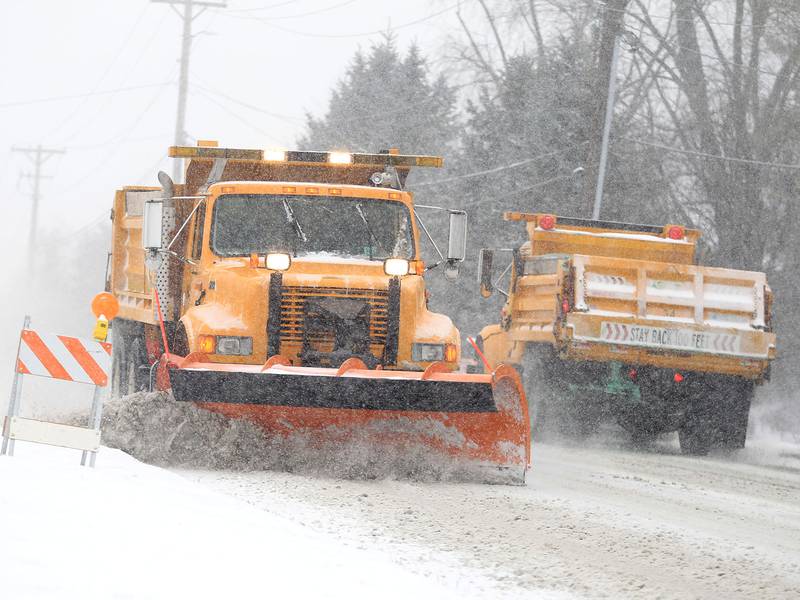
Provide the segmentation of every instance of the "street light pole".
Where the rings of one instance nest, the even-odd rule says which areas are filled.
[[[592,219],[599,220],[601,210],[607,164],[609,142],[611,126],[613,118],[615,97],[616,93],[616,85],[617,65],[619,58],[621,35],[616,35],[614,41],[608,87],[608,95],[606,105],[605,118],[602,141],[597,183],[595,191],[595,196],[592,215]]]

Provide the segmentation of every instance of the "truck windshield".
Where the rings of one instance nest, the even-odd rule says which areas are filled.
[[[219,256],[246,256],[252,253],[264,253],[272,251],[288,251],[296,256],[327,255],[377,260],[393,257],[413,259],[414,250],[409,211],[402,202],[334,196],[313,196],[241,194],[221,196],[215,201],[211,237],[212,250]],[[369,224],[370,231],[365,226],[364,217]]]

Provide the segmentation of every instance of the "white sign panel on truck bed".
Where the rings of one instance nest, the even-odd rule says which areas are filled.
[[[633,324],[603,321],[601,325],[601,339],[608,342],[627,345],[644,346],[657,348],[686,350],[700,352],[731,354],[741,354],[741,336],[734,334],[700,331],[688,328],[675,328],[646,326]]]

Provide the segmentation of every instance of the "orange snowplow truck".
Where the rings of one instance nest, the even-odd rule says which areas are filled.
[[[126,187],[116,193],[113,216],[113,249],[108,287],[120,301],[120,313],[114,321],[113,387],[120,395],[145,389],[152,372],[159,388],[171,388],[177,401],[190,401],[230,417],[250,419],[271,432],[288,435],[300,431],[316,436],[360,437],[401,448],[416,442],[451,457],[500,468],[522,479],[528,464],[530,431],[524,395],[516,371],[502,365],[491,375],[459,374],[460,336],[449,317],[428,311],[423,273],[441,264],[449,278],[455,277],[466,246],[466,213],[451,210],[447,255],[442,254],[419,216],[417,207],[404,184],[411,168],[442,166],[440,157],[402,155],[393,150],[373,154],[221,148],[214,142],[200,142],[197,147],[171,147],[169,156],[187,160],[184,185],[175,184],[164,172],[159,174],[160,187]],[[428,235],[440,258],[426,267],[420,255],[420,235]]]
[[[651,226],[585,220],[545,214],[505,213],[505,220],[524,222],[529,240],[510,252],[508,290],[497,289],[506,296],[499,323],[482,329],[478,342],[490,365],[504,363],[521,367],[537,430],[582,437],[593,432],[606,416],[614,419],[636,439],[644,440],[661,433],[677,430],[683,452],[702,455],[713,448],[735,449],[744,447],[750,406],[755,385],[768,378],[770,362],[775,356],[775,337],[770,324],[771,293],[763,273],[697,266],[694,261],[700,232],[677,225]],[[496,287],[492,268],[495,252],[483,249],[479,268],[481,293],[487,298]]]

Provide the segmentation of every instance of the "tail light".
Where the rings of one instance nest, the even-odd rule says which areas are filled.
[[[571,307],[569,302],[567,299],[563,299],[565,300],[562,300],[562,314],[565,315],[570,311]]]
[[[673,379],[675,383],[679,383],[683,382],[685,378],[684,377],[681,373],[677,372],[674,375]]]
[[[676,240],[680,240],[684,238],[685,232],[684,228],[680,226],[670,226],[667,231],[667,235],[669,239]]]
[[[628,372],[628,376],[630,380],[635,382],[637,378],[638,374],[637,370],[635,368],[631,368]]]
[[[538,225],[541,229],[546,230],[551,230],[555,227],[556,221],[555,217],[552,215],[543,215],[538,218]]]

